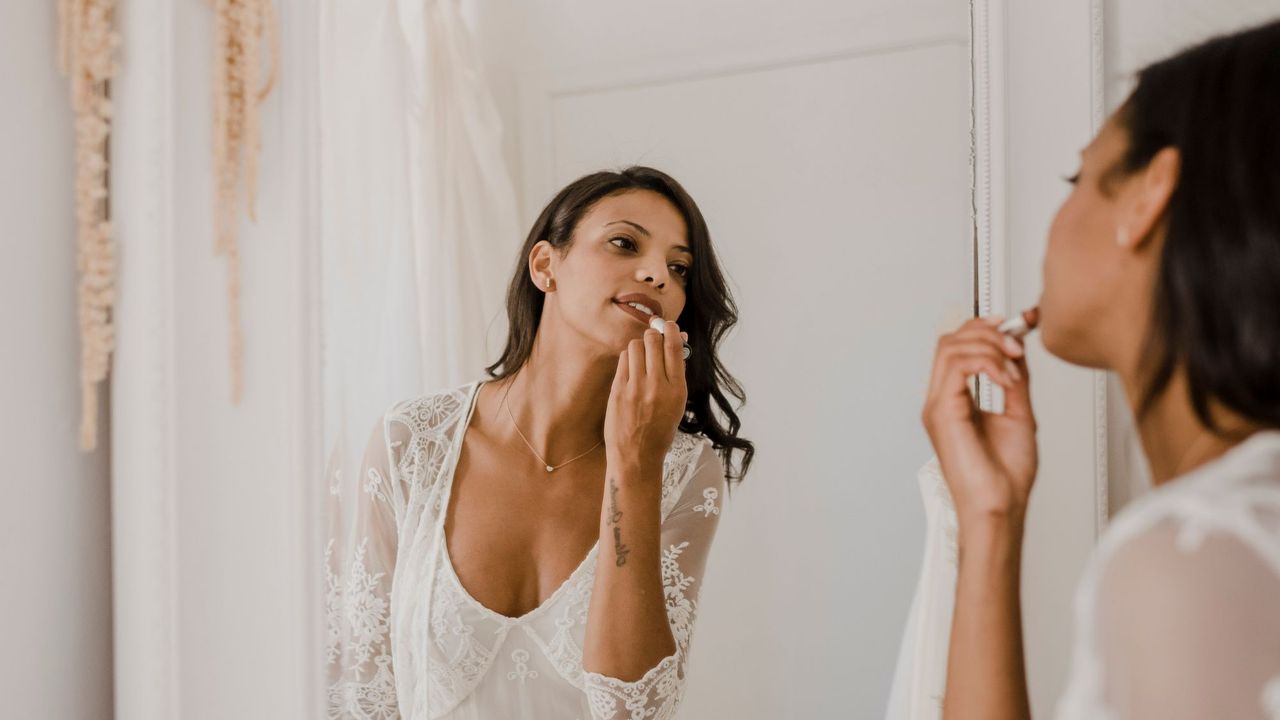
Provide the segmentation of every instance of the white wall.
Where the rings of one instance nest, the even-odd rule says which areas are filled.
[[[112,718],[109,492],[106,451],[83,454],[78,449],[79,387],[73,184],[73,132],[67,85],[56,69],[57,6],[44,0],[8,0],[0,5],[0,94],[7,107],[0,115],[0,272],[0,324],[5,334],[0,359],[0,456],[6,460],[0,497],[0,575],[3,579],[0,603],[5,650],[0,661],[0,689],[5,717],[87,719]],[[110,440],[104,412],[99,444]]]
[[[311,508],[298,504],[297,443],[309,430],[297,383],[309,361],[298,338],[309,311],[299,305],[318,243],[306,235],[296,199],[307,185],[296,160],[306,133],[300,113],[291,114],[308,74],[287,51],[280,81],[262,106],[262,146],[256,223],[242,222],[245,395],[238,406],[231,404],[227,356],[226,265],[213,254],[212,89],[209,83],[214,16],[207,2],[175,3],[174,131],[178,181],[174,189],[174,300],[178,320],[173,338],[174,377],[181,400],[176,412],[176,517],[181,561],[178,571],[178,627],[184,650],[178,681],[182,719],[296,717],[303,706],[299,683],[315,659],[306,655],[305,603],[314,601],[302,582],[314,571],[300,545]],[[278,3],[286,49],[292,36],[305,31],[294,3]]]
[[[1007,195],[1008,279],[1009,312],[1026,308],[1038,301],[1042,285],[1041,263],[1050,222],[1070,188],[1062,179],[1076,170],[1077,153],[1092,136],[1091,16],[1088,2],[1030,3],[1013,0],[1004,3]],[[1092,371],[1069,365],[1047,354],[1035,333],[1027,343],[1033,398],[1039,424],[1040,469],[1030,505],[1023,565],[1023,610],[1029,686],[1034,716],[1049,717],[1067,676],[1074,625],[1073,595],[1098,531],[1097,496],[1098,466],[1105,463],[1105,450],[1095,434],[1095,376]]]

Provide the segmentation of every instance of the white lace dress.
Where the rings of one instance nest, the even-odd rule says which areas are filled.
[[[678,432],[665,460],[662,493],[662,573],[668,615],[677,649],[634,683],[583,671],[582,652],[597,552],[594,547],[565,583],[540,606],[519,618],[507,618],[484,607],[466,592],[454,571],[443,543],[443,508],[447,508],[460,445],[473,410],[479,383],[397,404],[386,414],[368,449],[359,480],[345,498],[339,482],[331,485],[335,516],[342,521],[326,552],[329,686],[328,709],[330,718],[397,718],[467,720],[555,719],[560,720],[672,718],[683,693],[686,663],[702,574],[719,516],[724,480],[720,459],[707,439]]]
[[[1077,593],[1076,639],[1069,684],[1058,708],[1060,720],[1280,720],[1280,431],[1259,432],[1218,459],[1147,494],[1117,516],[1103,536]]]

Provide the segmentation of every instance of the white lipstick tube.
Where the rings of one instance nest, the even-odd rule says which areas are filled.
[[[1025,311],[1016,316],[1005,321],[997,329],[998,331],[1016,338],[1022,338],[1033,330],[1038,326],[1039,318],[1039,309],[1036,307]]]
[[[650,319],[649,326],[665,336],[665,331],[667,323],[664,319],[655,315]],[[692,349],[688,342],[682,339],[682,357],[687,360],[692,355]]]

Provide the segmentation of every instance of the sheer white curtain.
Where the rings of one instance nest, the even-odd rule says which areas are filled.
[[[324,429],[330,499],[326,610],[328,675],[340,674],[350,666],[358,676],[373,669],[368,657],[349,657],[336,650],[339,628],[357,628],[364,648],[384,642],[388,609],[358,603],[363,555],[354,520],[342,511],[359,492],[358,466],[372,428],[392,403],[479,378],[492,354],[485,344],[488,329],[498,338],[506,328],[500,313],[505,276],[519,241],[512,184],[501,155],[501,125],[457,0],[322,0],[319,36],[319,117],[323,340]],[[387,707],[385,699],[335,697],[331,686],[328,701],[331,716],[364,716],[357,706]]]
[[[484,81],[479,57],[456,0],[322,0],[319,52],[320,108],[319,126],[325,413],[325,438],[331,466],[349,478],[377,417],[395,401],[478,378],[496,348],[486,348],[486,336],[500,337],[506,325],[500,309],[506,276],[519,241],[512,181],[501,154],[501,122]]]

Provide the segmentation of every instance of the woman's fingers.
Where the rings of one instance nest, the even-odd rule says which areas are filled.
[[[1009,375],[1001,359],[989,352],[971,353],[952,353],[941,355],[935,362],[934,377],[931,382],[926,402],[925,415],[926,425],[948,418],[968,418],[977,407],[970,391],[969,378],[981,374],[985,374],[1007,391],[1017,384]]]
[[[644,380],[646,375],[646,352],[644,340],[637,339],[630,342],[627,350],[628,366],[628,383],[634,385]]]
[[[943,381],[944,387],[956,392],[962,391],[968,395],[968,379],[979,374],[984,374],[1005,389],[1012,387],[1016,382],[1009,374],[1003,363],[993,360],[990,356],[983,354],[955,356],[947,365]]]
[[[1007,357],[1002,364],[1010,382],[1002,382],[993,375],[992,379],[1000,383],[1005,390],[1004,415],[1012,417],[1033,417],[1029,389],[1029,375],[1025,349],[1021,340],[997,331],[1003,318],[993,317],[973,319],[940,343],[940,348],[944,345],[949,346],[957,354],[973,348],[973,343],[982,343]]]
[[[943,379],[957,363],[967,363],[966,366],[971,366],[974,360],[980,358],[984,361],[984,371],[995,381],[1002,385],[1012,384],[1022,377],[1021,371],[1014,362],[988,340],[967,340],[949,339],[939,343],[935,359],[933,379],[931,385],[940,390],[947,386]]]
[[[998,318],[980,318],[968,321],[949,337],[966,340],[985,339],[999,346],[1008,355],[1013,358],[1022,357],[1025,353],[1022,342],[1018,339],[998,331],[997,327],[999,323]]]
[[[1010,417],[1034,417],[1031,405],[1028,367],[1025,357],[1013,361],[1021,374],[1020,379],[1011,386],[1005,387],[1004,414]]]
[[[957,419],[969,419],[977,407],[968,385],[968,378],[980,374],[986,374],[1007,390],[1012,384],[1006,384],[999,379],[1001,370],[986,356],[958,356],[944,363],[941,369],[942,373],[932,388],[926,405],[924,417],[927,425]]]
[[[1022,342],[1018,339],[990,328],[972,328],[965,330],[958,331],[950,336],[958,341],[976,341],[987,342],[998,348],[1006,355],[1011,358],[1019,358],[1024,356],[1025,352]]]
[[[678,382],[684,380],[684,363],[682,338],[685,334],[680,332],[677,324],[673,321],[667,323],[663,341],[666,379],[670,382]]]
[[[663,335],[650,327],[645,332],[643,340],[646,366],[646,380],[652,382],[666,377],[665,362],[663,355]]]
[[[618,395],[626,385],[628,380],[629,372],[628,349],[624,348],[620,354],[611,389],[611,395]]]

